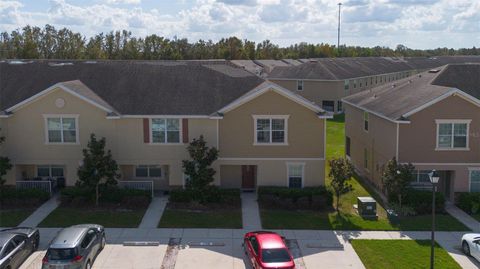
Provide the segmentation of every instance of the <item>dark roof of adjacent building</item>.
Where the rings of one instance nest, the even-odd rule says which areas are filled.
[[[113,109],[124,115],[210,115],[261,84],[264,80],[226,61],[74,61],[64,62],[40,60],[28,62],[0,62],[0,110],[5,110],[58,83],[62,83],[73,90],[85,93],[89,99],[93,100]]]
[[[300,65],[294,66],[276,66],[268,75],[268,79],[300,79],[323,80],[340,80],[365,77],[376,75],[386,74],[412,70],[424,70],[452,63],[467,63],[469,62],[480,63],[480,56],[446,56],[442,57],[407,57],[403,58],[389,57],[365,57],[343,58],[328,58],[312,59]]]
[[[429,71],[410,77],[357,93],[342,99],[344,102],[395,121],[400,120],[405,120],[405,115],[446,94],[459,90],[472,96],[475,98],[480,99],[479,79],[480,75],[480,64],[454,64],[442,67],[433,72]]]

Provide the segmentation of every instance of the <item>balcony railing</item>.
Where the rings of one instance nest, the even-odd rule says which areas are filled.
[[[52,196],[53,192],[52,186],[52,182],[50,181],[36,181],[31,180],[33,181],[16,181],[16,188],[19,189],[39,189],[43,190],[47,192]]]
[[[151,193],[152,199],[154,196],[154,185],[153,181],[118,181],[118,186],[124,188],[141,190],[148,191]]]

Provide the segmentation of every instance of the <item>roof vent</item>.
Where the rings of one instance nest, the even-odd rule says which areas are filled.
[[[441,70],[439,69],[432,69],[427,72],[429,73],[437,73]]]
[[[420,78],[423,76],[420,74],[417,76]]]
[[[408,80],[409,85],[411,82],[412,84],[412,80]]]
[[[392,84],[392,86],[390,87],[395,88],[396,86],[396,84]]]
[[[377,98],[377,95],[375,94],[374,93],[373,98]]]

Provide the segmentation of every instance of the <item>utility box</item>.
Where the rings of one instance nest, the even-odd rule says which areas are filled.
[[[371,197],[357,197],[358,212],[360,216],[364,217],[365,218],[377,218],[377,212],[376,208],[377,204],[375,200]]]

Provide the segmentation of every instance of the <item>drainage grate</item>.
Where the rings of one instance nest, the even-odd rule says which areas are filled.
[[[179,247],[181,240],[180,238],[170,238],[166,252],[162,262],[161,269],[174,269],[176,261],[180,247]]]
[[[296,265],[296,269],[306,269],[305,263],[299,246],[297,240],[291,239],[287,239],[286,242],[287,247],[288,247],[294,259],[295,265]]]

